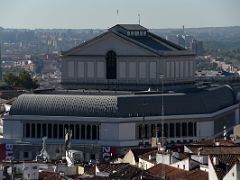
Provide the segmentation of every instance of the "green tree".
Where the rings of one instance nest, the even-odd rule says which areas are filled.
[[[17,86],[18,81],[18,77],[12,73],[8,73],[10,72],[6,73],[4,77],[4,81],[11,86]]]
[[[32,78],[30,73],[26,71],[23,71],[19,73],[18,76],[15,76],[15,75],[11,73],[7,73],[5,76],[4,80],[11,86],[16,87],[21,87],[27,89],[35,89],[39,87],[39,85],[37,81],[38,80],[32,79]]]

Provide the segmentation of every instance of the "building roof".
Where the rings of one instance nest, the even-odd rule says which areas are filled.
[[[144,27],[139,24],[118,24],[113,27],[111,29],[117,26],[118,26],[126,30],[129,30],[132,31],[130,30],[135,31],[133,30],[138,31],[140,31],[138,30],[143,31],[149,30],[148,29]]]
[[[186,145],[186,147],[192,152],[189,154],[193,154],[208,155],[214,154],[217,155],[230,155],[228,154],[236,155],[240,155],[240,146],[196,146]]]
[[[96,40],[98,40],[103,37],[110,33],[112,33],[117,36],[128,41],[129,42],[134,44],[154,53],[155,56],[185,56],[194,55],[194,53],[190,51],[189,51],[182,47],[159,36],[152,33],[148,32],[148,29],[138,24],[117,24],[111,28],[106,32],[75,47],[67,51],[63,52],[62,53],[63,56],[69,56],[74,55],[77,50],[82,47],[95,41]],[[128,36],[125,31],[146,31],[146,36]]]
[[[10,115],[34,115],[57,116],[68,116],[91,117],[132,117],[155,116],[161,116],[162,96],[164,100],[164,116],[173,115],[207,114],[209,113],[213,113],[224,108],[226,108],[235,104],[235,96],[232,90],[229,86],[220,86],[220,87],[204,89],[196,92],[188,93],[179,93],[157,94],[139,94],[117,95],[82,95],[56,94],[24,94],[19,96],[16,101],[14,101],[10,110]]]
[[[170,166],[163,164],[158,164],[156,165],[146,171],[148,172],[152,175],[160,177],[163,177],[163,173],[164,171],[165,179],[174,180],[180,179],[193,180],[207,180],[208,178],[208,173],[204,171],[202,171],[198,169],[193,170],[189,171],[187,171]]]
[[[223,179],[224,177],[231,169],[238,161],[239,163],[239,156],[233,155],[212,155],[209,157],[211,162],[213,166],[215,171],[218,178],[219,179]],[[214,162],[214,158],[216,158],[217,163],[215,165]]]

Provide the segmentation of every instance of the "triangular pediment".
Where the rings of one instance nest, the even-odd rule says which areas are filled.
[[[133,42],[126,37],[124,38],[117,35],[110,31],[107,32],[103,34],[72,49],[71,49],[63,54],[65,56],[75,56],[80,55],[78,56],[105,55],[110,50],[111,50],[115,51],[118,56],[158,56],[158,54],[157,53],[146,48]]]

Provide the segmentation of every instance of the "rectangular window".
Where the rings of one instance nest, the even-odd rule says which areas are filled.
[[[63,139],[64,135],[63,125],[61,123],[59,126],[59,138],[62,139]]]
[[[87,77],[90,78],[94,78],[94,62],[87,62]]]
[[[150,65],[150,77],[149,75],[150,79],[156,79],[157,73],[156,71],[157,67],[157,63],[155,62],[150,62],[149,67]]]
[[[34,138],[35,138],[35,124],[31,124],[31,137]]]
[[[194,123],[190,122],[188,124],[188,136],[192,137],[193,135],[193,124]]]
[[[126,62],[119,62],[119,74],[120,78],[126,78]]]
[[[23,156],[25,159],[29,158],[29,152],[25,151],[23,152]]]
[[[38,123],[37,126],[37,138],[41,138],[41,124]]]
[[[84,64],[86,63],[79,61],[78,64],[78,78],[84,78],[85,76],[85,69]]]
[[[48,124],[48,138],[52,138],[52,125],[50,124]]]
[[[47,128],[46,124],[43,124],[42,127],[42,133],[43,137],[47,136]]]
[[[182,136],[185,137],[187,136],[187,123],[182,123]]]
[[[175,137],[175,133],[174,124],[172,123],[170,123],[170,137]]]
[[[133,78],[132,79],[136,78],[136,62],[129,62],[129,78]]]
[[[176,123],[176,137],[180,137],[181,135],[181,123]]]
[[[139,65],[139,78],[141,79],[145,79],[147,74],[146,69],[146,62],[140,62]]]
[[[97,77],[100,78],[104,78],[105,76],[105,69],[104,62],[97,62]]]
[[[75,73],[74,68],[74,61],[70,61],[67,63],[67,67],[68,77],[69,78],[73,79],[74,77],[74,71]]]

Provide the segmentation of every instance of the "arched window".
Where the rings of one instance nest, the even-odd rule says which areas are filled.
[[[113,51],[108,51],[106,55],[106,75],[107,79],[116,79],[117,75],[117,66],[116,62],[117,58],[116,53]]]

